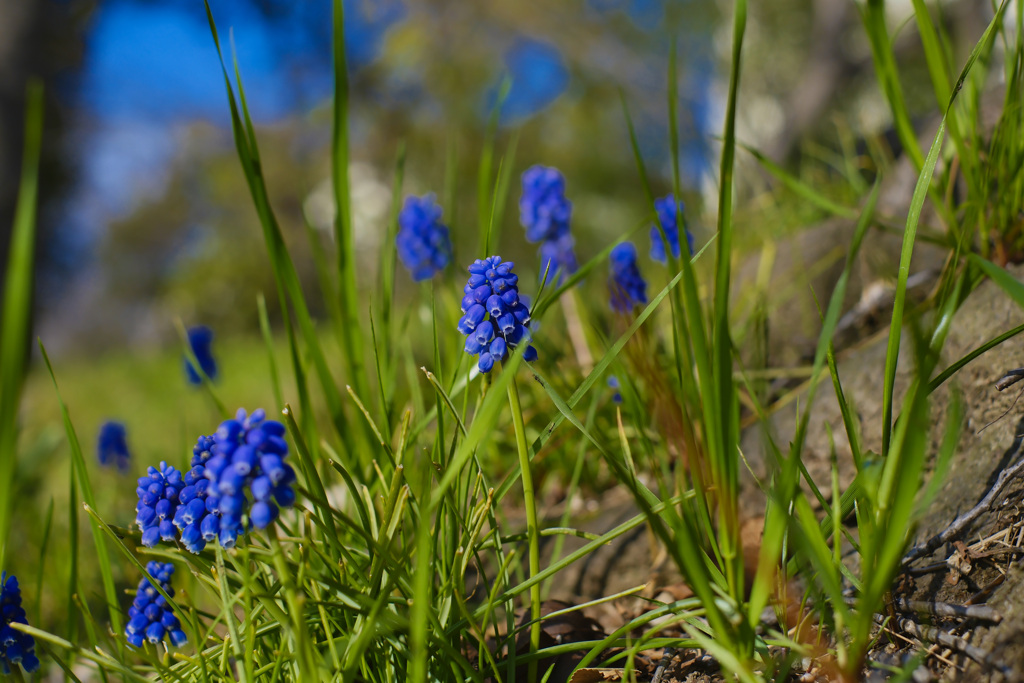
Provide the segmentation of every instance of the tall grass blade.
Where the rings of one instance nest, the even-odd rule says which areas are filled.
[[[898,136],[903,147],[919,171],[924,168],[924,157],[922,153],[907,110],[891,40],[886,25],[884,0],[868,0],[863,6],[858,6],[870,43],[877,77],[890,108]]]
[[[349,139],[348,124],[349,94],[348,71],[344,35],[344,4],[342,0],[333,0],[334,108],[332,122],[332,172],[336,209],[335,231],[338,277],[340,290],[339,295],[344,321],[341,332],[344,343],[344,352],[349,376],[360,395],[370,396],[368,377],[363,361],[362,336],[356,333],[360,330],[354,235],[352,216],[349,177]]]
[[[733,381],[733,362],[729,315],[733,222],[733,181],[735,157],[737,100],[747,8],[746,0],[737,0],[734,6],[733,40],[729,90],[725,121],[719,183],[718,230],[714,309],[713,342],[714,366],[713,375],[718,402],[718,453],[713,447],[709,449],[711,456],[719,459],[718,468],[721,474],[717,483],[721,490],[719,514],[722,527],[719,531],[719,542],[727,564],[725,568],[731,594],[738,602],[742,601],[744,592],[742,558],[739,546],[738,489],[738,453],[739,421],[738,402]],[[703,387],[703,394],[711,387]]]
[[[327,364],[293,263],[286,246],[278,223],[270,202],[255,137],[240,78],[238,82],[239,95],[237,100],[224,59],[218,34],[209,3],[204,0],[210,29],[220,61],[230,107],[233,133],[239,158],[263,231],[266,246],[278,287],[281,307],[286,318],[289,305],[294,312],[303,338],[313,361],[335,429],[347,444],[351,439],[340,393]]]
[[[56,394],[61,411],[64,426],[71,451],[78,488],[86,505],[92,508],[96,507],[95,498],[80,444],[66,405],[63,401],[51,363],[44,346],[40,340],[39,347]],[[115,633],[120,633],[122,629],[121,613],[118,607],[118,598],[113,579],[110,560],[102,530],[96,520],[90,518],[92,533],[99,567],[102,579],[111,624]]]
[[[25,121],[24,147],[20,182],[5,278],[0,325],[0,565],[4,565],[10,526],[13,482],[17,458],[17,431],[20,399],[29,357],[30,322],[33,297],[34,257],[39,165],[43,122],[43,91],[41,83],[33,81],[28,85]]]

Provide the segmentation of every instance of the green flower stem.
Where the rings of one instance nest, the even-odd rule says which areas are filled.
[[[315,680],[317,671],[310,649],[309,636],[306,630],[304,615],[304,596],[300,596],[299,591],[289,568],[278,538],[276,525],[272,524],[266,530],[272,554],[272,561],[284,590],[285,599],[293,620],[292,631],[296,646],[296,653],[302,680]]]
[[[243,655],[241,649],[242,645],[234,618],[233,608],[234,602],[229,593],[226,569],[224,562],[224,550],[218,542],[215,546],[216,558],[215,573],[219,587],[225,623],[227,625],[232,651],[236,658],[241,659]],[[245,675],[246,671],[243,667],[239,672],[242,683],[248,683],[248,679]]]
[[[527,520],[527,531],[529,550],[529,577],[532,578],[540,573],[539,538],[536,503],[531,472],[531,466],[520,399],[514,377],[508,386],[508,392],[519,458]],[[536,583],[530,587],[531,618],[530,637],[530,654],[536,653],[540,647],[541,588],[540,583]],[[528,665],[527,683],[535,683],[537,671],[537,659],[531,659]]]

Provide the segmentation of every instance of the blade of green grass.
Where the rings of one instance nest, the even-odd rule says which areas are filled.
[[[891,438],[892,426],[893,398],[897,362],[899,353],[909,272],[918,222],[928,190],[945,134],[945,117],[940,125],[919,176],[912,199],[904,232],[895,298],[888,339],[884,372],[883,395],[882,456],[888,453]]]
[[[363,338],[358,332],[360,328],[358,292],[357,288],[354,234],[352,220],[349,175],[349,142],[348,121],[349,99],[348,69],[345,49],[344,30],[344,3],[340,0],[333,0],[334,106],[332,124],[333,139],[332,146],[332,172],[336,209],[335,229],[339,292],[339,298],[345,322],[341,330],[348,373],[359,395],[370,396],[368,374],[364,365]]]
[[[47,510],[43,528],[43,532],[40,547],[36,580],[36,596],[35,601],[36,609],[34,623],[38,624],[42,623],[42,597],[45,574],[45,564],[52,526],[54,507],[54,499],[51,497]]]
[[[753,147],[743,144],[739,144],[742,148],[752,155],[767,171],[787,188],[799,197],[817,206],[823,210],[834,215],[845,218],[856,218],[859,213],[856,209],[839,204],[829,199],[813,188],[769,159]]]
[[[858,5],[864,26],[870,42],[876,74],[891,111],[898,136],[904,149],[914,162],[915,168],[921,171],[924,167],[924,159],[908,114],[891,41],[886,24],[884,0],[868,0],[864,5]]]
[[[1024,331],[1024,323],[996,337],[981,345],[946,368],[929,383],[929,392],[933,392],[959,370],[972,361],[993,348]]]
[[[39,345],[42,356],[53,385],[61,411],[64,426],[71,451],[78,486],[85,504],[92,508],[96,506],[95,499],[80,444],[66,405],[63,401],[51,363],[44,346],[40,340]],[[114,583],[110,560],[102,530],[94,519],[90,518],[92,532],[99,568],[101,573],[110,621],[115,633],[120,633],[122,629],[121,613],[118,607],[117,594]]]
[[[719,459],[718,469],[722,474],[717,484],[721,489],[719,514],[720,520],[719,541],[726,564],[725,569],[732,598],[742,604],[745,591],[738,511],[738,490],[739,460],[737,451],[739,436],[739,407],[733,379],[733,362],[729,315],[733,224],[733,180],[735,159],[737,95],[739,86],[743,40],[746,24],[747,0],[738,0],[734,6],[733,41],[729,91],[725,120],[719,182],[718,231],[712,345],[715,362],[712,374],[718,402],[717,411],[720,420],[713,423],[720,430],[718,448],[709,448],[709,454]],[[674,178],[678,197],[678,170]],[[678,150],[675,144],[673,150],[678,165]],[[739,652],[740,657],[749,656],[753,652]]]
[[[261,291],[257,297],[257,304],[261,333],[267,353],[269,371],[275,402],[275,409],[283,409],[284,403],[279,374],[274,353],[273,339],[264,295]]]
[[[379,304],[381,333],[380,337],[382,349],[391,349],[393,336],[393,318],[394,290],[397,250],[393,248],[398,231],[398,217],[401,207],[406,157],[406,145],[402,140],[396,153],[394,175],[392,185],[392,197],[385,236],[381,251],[380,300]],[[393,360],[388,356],[386,366],[386,381],[380,381],[390,385],[394,375]]]
[[[12,502],[12,490],[17,458],[17,439],[20,398],[29,356],[29,329],[33,295],[33,272],[40,150],[42,142],[43,92],[41,83],[33,80],[27,90],[22,170],[9,251],[0,322],[0,566],[5,563]]]

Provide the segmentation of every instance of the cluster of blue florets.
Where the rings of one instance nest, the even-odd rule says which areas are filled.
[[[152,548],[161,540],[172,542],[179,540],[190,552],[199,553],[215,539],[225,548],[233,547],[247,529],[243,516],[248,515],[248,524],[262,530],[277,518],[280,508],[293,506],[296,496],[292,485],[296,479],[294,469],[285,462],[288,452],[284,426],[279,422],[265,419],[265,410],[256,410],[250,415],[240,408],[235,419],[224,421],[213,436],[200,436],[193,450],[190,470],[184,475],[162,462],[159,469],[150,467],[147,476],[140,479],[138,488],[137,523],[142,530],[142,544]]]
[[[502,261],[500,256],[492,256],[482,260],[477,260],[468,268],[470,275],[462,302],[463,315],[458,324],[459,331],[467,335],[465,350],[469,353],[479,356],[478,365],[480,371],[487,374],[497,362],[506,359],[509,351],[521,343],[530,341],[528,327],[530,320],[529,302],[520,296],[518,290],[518,277],[512,272],[515,263]],[[529,345],[523,355],[525,361],[536,360],[537,354],[533,346]]]
[[[452,251],[448,228],[440,222],[442,208],[435,203],[435,194],[431,193],[422,197],[410,196],[406,198],[398,219],[400,229],[396,237],[397,253],[403,264],[410,272],[415,282],[429,279],[449,265]]]
[[[98,459],[102,466],[116,466],[119,470],[124,471],[128,468],[130,461],[130,455],[127,444],[125,424],[114,421],[107,421],[101,425],[98,437],[97,449]]]
[[[197,326],[189,329],[187,333],[189,344],[203,374],[211,380],[216,379],[217,375],[217,365],[212,353],[213,331],[207,326]],[[199,386],[202,382],[202,377],[187,356],[184,362],[187,377],[190,383]]]
[[[665,264],[667,260],[665,243],[667,239],[671,254],[676,258],[680,257],[680,220],[683,216],[684,206],[682,201],[676,201],[672,194],[655,200],[655,208],[659,223],[664,233],[664,240],[657,224],[651,226],[650,233],[651,243],[650,258]],[[682,220],[682,230],[686,237],[689,255],[693,254],[693,237],[687,228],[684,220]]]
[[[578,269],[574,248],[574,241],[570,233],[569,224],[573,204],[565,197],[565,179],[561,172],[554,168],[535,165],[525,171],[522,176],[522,194],[519,202],[521,223],[525,227],[527,240],[532,243],[540,242],[541,274],[547,273],[548,280],[556,276],[559,282],[563,275],[570,275]]]
[[[25,611],[21,605],[22,600],[19,583],[15,576],[2,572],[0,576],[0,669],[4,675],[10,674],[13,666],[20,664],[24,671],[31,673],[39,668],[40,662],[34,651],[36,643],[32,637],[11,627],[12,623],[27,624]]]
[[[280,507],[291,507],[297,498],[292,485],[296,479],[294,469],[285,462],[289,450],[285,437],[285,426],[279,422],[265,419],[265,411],[259,409],[247,416],[245,409],[239,409],[235,419],[224,421],[213,436],[201,438],[195,449],[192,471],[198,480],[199,472],[210,482],[205,488],[205,511],[219,521],[218,539],[223,547],[232,547],[243,530],[242,517],[247,513],[251,524],[259,529],[265,528],[277,518]],[[214,523],[197,516],[189,524],[198,525],[203,539],[210,540]],[[195,497],[198,501],[203,492],[197,480]],[[195,508],[198,513],[200,504],[189,502]],[[188,536],[191,542],[194,532]]]
[[[174,542],[176,535],[173,522],[179,503],[179,494],[185,486],[181,473],[174,467],[161,462],[159,468],[151,466],[147,469],[147,475],[138,479],[137,493],[138,497],[136,522],[142,532],[141,543],[148,547],[155,547],[160,540]]]
[[[648,300],[646,292],[647,285],[640,273],[637,263],[637,250],[633,242],[623,242],[614,247],[610,255],[610,275],[609,279],[610,301],[612,309],[618,312],[628,312],[638,305],[646,304]]]
[[[204,549],[207,543],[220,538],[223,546],[232,547],[242,531],[240,521],[237,528],[222,532],[219,511],[219,498],[209,495],[213,482],[206,477],[205,465],[211,456],[211,451],[214,441],[211,436],[200,436],[193,450],[190,469],[184,476],[185,485],[179,494],[179,506],[172,521],[180,534],[181,543],[191,552],[198,553]]]
[[[181,628],[179,619],[173,612],[165,597],[159,593],[147,577],[139,582],[137,594],[128,612],[129,621],[126,627],[126,638],[129,644],[135,647],[142,647],[145,641],[156,644],[162,641],[166,636],[175,647],[182,647],[188,638]],[[174,565],[151,560],[147,565],[147,572],[159,582],[160,586],[168,596],[173,597],[175,593],[169,582],[174,571]]]

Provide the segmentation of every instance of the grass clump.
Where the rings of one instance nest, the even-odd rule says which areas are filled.
[[[69,539],[66,583],[46,588],[62,595],[67,627],[60,633],[20,623],[14,629],[33,637],[47,658],[66,671],[79,663],[128,680],[539,681],[568,676],[559,664],[632,668],[641,652],[661,648],[697,648],[710,653],[725,676],[746,681],[785,680],[805,656],[843,680],[860,679],[877,633],[874,616],[886,607],[918,518],[934,496],[957,446],[961,410],[955,401],[933,453],[929,396],[952,372],[937,370],[950,321],[983,271],[1018,297],[1021,289],[986,257],[1012,253],[1020,239],[1001,189],[1019,185],[1015,127],[1021,110],[1008,105],[983,154],[976,107],[960,98],[980,91],[998,37],[1006,40],[1005,1],[953,82],[948,55],[922,1],[913,6],[942,118],[927,153],[921,149],[908,114],[881,1],[860,7],[880,84],[917,178],[905,219],[883,375],[881,453],[864,448],[855,411],[845,396],[832,342],[858,252],[877,225],[878,183],[854,206],[840,206],[751,150],[787,188],[821,209],[857,221],[841,277],[826,304],[793,441],[778,445],[766,429],[768,475],[756,481],[764,497],[763,529],[754,548],[744,538],[742,424],[768,418],[767,395],[736,349],[734,299],[736,128],[747,5],[737,0],[733,14],[731,65],[718,177],[717,224],[712,239],[694,245],[681,201],[676,54],[672,47],[668,92],[671,192],[657,201],[626,102],[622,105],[645,202],[643,222],[580,264],[575,257],[565,179],[557,170],[535,165],[526,172],[521,209],[529,241],[542,244],[536,286],[496,255],[500,222],[511,190],[517,138],[499,155],[494,112],[478,175],[478,245],[451,244],[435,197],[412,198],[400,209],[406,153],[399,152],[378,292],[365,299],[357,289],[349,179],[348,91],[343,4],[335,0],[335,96],[332,165],[336,217],[333,247],[313,246],[327,321],[315,321],[274,212],[240,73],[221,57],[237,152],[264,238],[282,319],[271,322],[263,293],[256,296],[264,347],[247,346],[251,366],[268,359],[261,387],[215,385],[212,359],[181,326],[186,365],[207,401],[181,427],[172,459],[139,480],[134,525],[98,495],[70,411],[57,389],[59,411],[71,452],[65,501]],[[646,525],[693,595],[651,607],[603,637],[549,643],[544,625],[620,595],[546,611],[541,597],[569,568],[604,545]],[[5,289],[0,422],[0,558],[9,563],[18,410],[25,373],[40,113],[38,96],[31,99],[22,193]],[[849,486],[813,480],[803,459],[815,394],[830,379],[857,474]],[[926,310],[907,310],[907,284],[922,211],[929,202],[945,225],[950,258]],[[597,535],[570,527],[572,499],[614,485],[629,491],[636,514]],[[418,317],[396,307],[396,239],[421,294]],[[566,512],[558,525],[542,515],[542,476],[565,475]],[[647,232],[662,270],[646,281],[632,241]],[[1007,101],[1019,95],[1020,26],[1013,41]],[[227,409],[258,392],[272,409],[231,417]],[[914,364],[908,389],[897,399],[896,376],[901,347]],[[49,535],[55,507],[50,503],[41,555],[58,551]],[[84,582],[87,562],[99,570],[103,594]],[[91,548],[78,545],[83,510],[93,536]],[[596,304],[584,295],[603,283],[608,268],[610,288]],[[969,191],[962,202],[943,189],[962,179]],[[117,585],[138,585],[129,609]],[[471,265],[463,286],[450,261]],[[540,547],[545,537],[557,539],[545,564]],[[40,345],[55,390],[60,375]],[[586,542],[564,555],[564,540],[575,537]],[[441,196],[454,197],[454,178]]]

